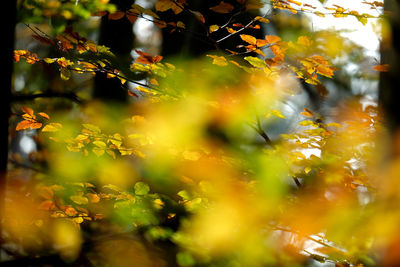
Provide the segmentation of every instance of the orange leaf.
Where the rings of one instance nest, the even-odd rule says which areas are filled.
[[[265,40],[266,40],[270,43],[275,43],[281,41],[281,38],[277,36],[271,35],[267,35],[266,37],[265,35]]]
[[[323,65],[320,65],[316,67],[316,69],[317,73],[327,77],[331,79],[334,74],[332,69],[328,67]]]
[[[29,116],[33,116],[34,111],[32,111],[34,110],[28,107],[23,107],[21,108],[23,112],[26,112],[24,113],[31,115]]]
[[[32,122],[30,126],[31,129],[38,129],[42,127],[42,123],[36,122]]]
[[[301,115],[311,118],[313,117],[313,112],[305,108],[304,107],[304,111],[300,113]]]
[[[52,189],[49,187],[44,187],[40,188],[40,196],[41,196],[46,199],[48,199],[48,200],[53,198],[54,197],[54,193]]]
[[[73,216],[78,214],[78,211],[72,207],[67,207],[65,210],[65,214],[69,216]]]
[[[33,129],[37,129],[41,127],[42,125],[43,124],[35,121],[29,120],[23,120],[17,124],[16,129],[17,131],[22,130],[29,129],[27,128]]]
[[[44,118],[48,120],[50,119],[49,115],[43,112],[40,112],[37,114]]]
[[[26,120],[22,120],[24,121],[19,122],[16,127],[16,129],[17,131],[22,130],[24,130],[30,127],[31,122]]]
[[[260,47],[264,46],[268,44],[268,41],[266,40],[261,39],[257,39],[256,42],[256,46],[259,47]]]
[[[45,200],[47,201],[43,201],[39,206],[39,209],[44,210],[48,210],[52,209],[55,205],[54,205],[53,201],[49,200]]]
[[[388,72],[390,69],[390,65],[388,64],[383,64],[381,65],[377,65],[373,68],[375,71],[384,72]]]
[[[245,34],[241,34],[240,36],[242,40],[243,40],[250,44],[255,45],[256,45],[257,41],[257,39],[253,36]]]
[[[89,193],[88,192],[87,197],[91,203],[98,203],[100,201],[100,197],[96,194]]]

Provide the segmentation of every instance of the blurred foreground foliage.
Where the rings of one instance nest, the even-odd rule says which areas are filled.
[[[400,212],[396,162],[383,167],[380,145],[386,134],[376,105],[364,102],[362,97],[348,98],[340,103],[334,116],[326,118],[307,106],[295,114],[287,112],[283,106],[301,93],[304,85],[311,86],[323,102],[329,91],[326,87],[339,71],[332,63],[340,58],[348,59],[355,48],[337,34],[330,32],[312,32],[287,40],[270,33],[261,38],[243,32],[249,28],[260,29],[260,25],[269,24],[270,13],[280,9],[293,15],[299,12],[338,17],[352,16],[365,25],[372,16],[336,5],[325,7],[324,12],[308,4],[296,1],[268,1],[269,11],[263,16],[254,16],[248,24],[241,24],[233,19],[236,13],[262,8],[263,3],[256,1],[223,1],[209,6],[216,16],[229,16],[226,25],[208,25],[208,18],[191,8],[190,1],[158,0],[152,10],[133,3],[129,10],[118,10],[106,1],[20,1],[22,22],[37,23],[50,18],[56,30],[46,34],[35,26],[28,26],[35,40],[55,50],[50,54],[38,54],[28,49],[15,49],[14,60],[27,68],[42,68],[59,73],[54,84],[78,85],[81,80],[88,81],[97,73],[106,73],[109,79],[118,79],[132,100],[128,105],[90,99],[88,92],[36,91],[30,103],[14,104],[13,138],[24,132],[32,135],[38,149],[25,157],[16,151],[11,154],[5,212],[2,216],[4,261],[26,261],[33,266],[66,265],[95,266],[313,266],[317,262],[339,266],[360,266],[391,265],[398,262]],[[133,23],[142,17],[159,27],[191,34],[184,21],[163,21],[160,16],[163,12],[190,13],[205,28],[205,37],[217,48],[200,59],[168,59],[136,49],[136,58],[129,67],[122,68],[113,52],[76,32],[71,21],[102,15],[111,20],[127,19]],[[294,127],[273,139],[267,131],[290,117],[297,117]],[[241,39],[236,51],[224,50],[221,41],[239,35]],[[365,3],[376,9],[381,8],[381,2]],[[224,30],[225,35],[216,39],[213,34]],[[74,100],[72,105],[53,96]]]

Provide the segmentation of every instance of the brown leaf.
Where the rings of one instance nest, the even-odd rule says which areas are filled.
[[[228,3],[226,3],[223,1],[221,1],[218,5],[210,8],[210,10],[211,10],[217,13],[227,14],[232,12],[234,8],[235,7]]]

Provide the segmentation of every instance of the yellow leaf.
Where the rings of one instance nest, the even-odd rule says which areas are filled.
[[[206,56],[213,58],[213,64],[220,66],[227,66],[228,64],[228,63],[225,57],[221,56],[209,55]]]
[[[75,196],[71,196],[70,199],[75,203],[79,205],[88,204],[88,200],[89,202],[88,198],[84,197],[85,196],[73,195]]]
[[[313,43],[313,41],[309,38],[306,36],[300,36],[299,38],[298,36],[297,44],[301,46],[308,47],[310,47]]]
[[[286,118],[279,110],[271,109],[270,112],[271,114],[279,118]]]
[[[309,120],[305,120],[298,123],[300,126],[313,126],[315,123],[312,121]]]
[[[102,156],[104,154],[105,150],[97,147],[94,147],[92,150],[93,153],[98,156]]]
[[[185,29],[186,28],[185,24],[181,21],[178,21],[176,25],[179,29],[180,28]]]
[[[330,123],[326,126],[330,127],[334,127],[341,128],[341,125],[339,123],[335,123],[333,122],[331,123]]]
[[[217,31],[220,27],[217,25],[211,25],[209,28],[209,32],[211,33]]]
[[[76,217],[72,219],[73,221],[74,222],[78,224],[82,223],[84,220],[82,217]]]
[[[260,16],[256,16],[254,19],[254,20],[259,21],[265,23],[269,23],[270,21],[269,20],[265,18]]]
[[[105,143],[102,141],[94,141],[93,144],[100,148],[104,148],[102,149],[106,148],[106,143]]]
[[[45,125],[43,129],[42,128],[42,132],[55,132],[61,129],[62,127],[63,126],[59,123],[50,123],[46,125]]]

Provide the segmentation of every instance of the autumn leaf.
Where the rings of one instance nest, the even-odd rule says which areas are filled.
[[[245,34],[242,34],[240,35],[241,39],[250,44],[255,45],[256,45],[257,41],[257,39],[253,36]]]
[[[45,125],[42,130],[42,132],[55,132],[61,129],[62,127],[63,126],[59,123],[50,123],[46,125]]]
[[[304,111],[300,113],[302,115],[306,117],[312,118],[314,116],[312,111],[308,110],[309,109],[304,108]]]
[[[269,19],[259,16],[256,16],[254,19],[254,20],[259,21],[265,23],[269,23],[270,22]]]
[[[139,56],[136,60],[137,63],[147,64],[151,64],[160,62],[161,61],[163,57],[159,55],[155,56],[154,57],[147,53],[139,50],[135,49],[135,52],[140,55]]]
[[[276,43],[281,41],[281,38],[277,36],[271,35],[267,35],[266,37],[265,35],[265,40],[269,42],[267,43]]]
[[[42,210],[50,210],[55,207],[55,206],[52,200],[48,200],[41,202],[38,208]]]
[[[217,31],[220,27],[217,25],[211,25],[209,28],[209,32],[211,33]]]
[[[221,1],[218,5],[210,8],[210,10],[215,11],[213,12],[225,14],[230,13],[233,11],[234,8],[235,7],[230,4],[223,1]]]
[[[62,80],[69,80],[71,76],[71,71],[67,68],[62,68],[60,72],[60,76]]]
[[[78,211],[72,207],[67,207],[64,212],[65,212],[66,215],[70,216],[74,216],[78,214]]]
[[[256,42],[256,46],[258,47],[262,47],[269,44],[270,43],[266,40],[262,39],[257,39]]]
[[[259,68],[263,68],[267,66],[266,62],[265,61],[261,59],[256,57],[249,56],[244,58],[244,59],[250,63],[253,67]]]
[[[28,107],[22,107],[22,109],[21,107],[22,111],[31,116],[34,117],[34,113],[33,109],[32,109]]]
[[[126,13],[126,15],[127,19],[133,24],[138,18],[140,13],[138,14],[135,12],[133,12],[137,10],[131,9]]]
[[[177,27],[180,28],[185,29],[186,27],[186,26],[182,21],[178,21],[176,24]]]
[[[279,118],[286,118],[281,112],[281,111],[273,109],[271,109],[270,112],[271,114]]]
[[[228,64],[228,63],[225,57],[221,56],[209,55],[207,55],[208,57],[213,58],[213,63],[211,63],[219,66],[227,66]]]
[[[184,5],[185,1],[179,1],[179,0],[175,2],[171,0],[158,0],[155,5],[155,7],[156,11],[160,12],[164,12],[170,9],[174,12],[175,16],[183,11],[183,3]]]
[[[82,124],[83,127],[88,130],[94,133],[101,133],[101,129],[97,126],[92,124]]]
[[[37,122],[32,120],[23,120],[17,124],[16,129],[17,131],[22,130],[28,129],[29,128],[33,130],[34,129],[38,129],[42,127],[42,123]]]
[[[101,148],[95,147],[92,149],[92,152],[97,156],[102,156],[105,152],[105,150]]]
[[[89,202],[88,198],[87,198],[83,196],[75,195],[76,196],[71,196],[70,199],[75,203],[79,205],[88,204],[88,200]]]
[[[333,78],[332,77],[334,74],[332,68],[322,65],[318,65],[316,68],[316,72],[319,74],[320,74],[329,78]]]
[[[50,119],[49,115],[43,112],[40,112],[37,114],[44,118],[48,120]]]
[[[125,12],[120,11],[116,11],[116,12],[111,13],[108,15],[108,19],[113,20],[118,20],[124,17],[125,16]]]
[[[377,65],[373,68],[375,71],[384,72],[388,72],[390,69],[390,65],[388,64],[383,64],[381,65]]]
[[[85,195],[87,196],[87,197],[91,203],[98,203],[100,200],[100,198],[97,194],[89,193]]]
[[[201,13],[197,11],[191,11],[191,13],[195,15],[197,19],[198,20],[202,23],[205,24],[205,19],[202,13]]]
[[[313,43],[313,42],[309,37],[305,36],[300,36],[299,38],[298,36],[297,43],[298,45],[304,47],[310,47]]]
[[[106,148],[106,143],[105,143],[102,141],[94,141],[93,144],[100,148],[104,148],[102,149]]]

